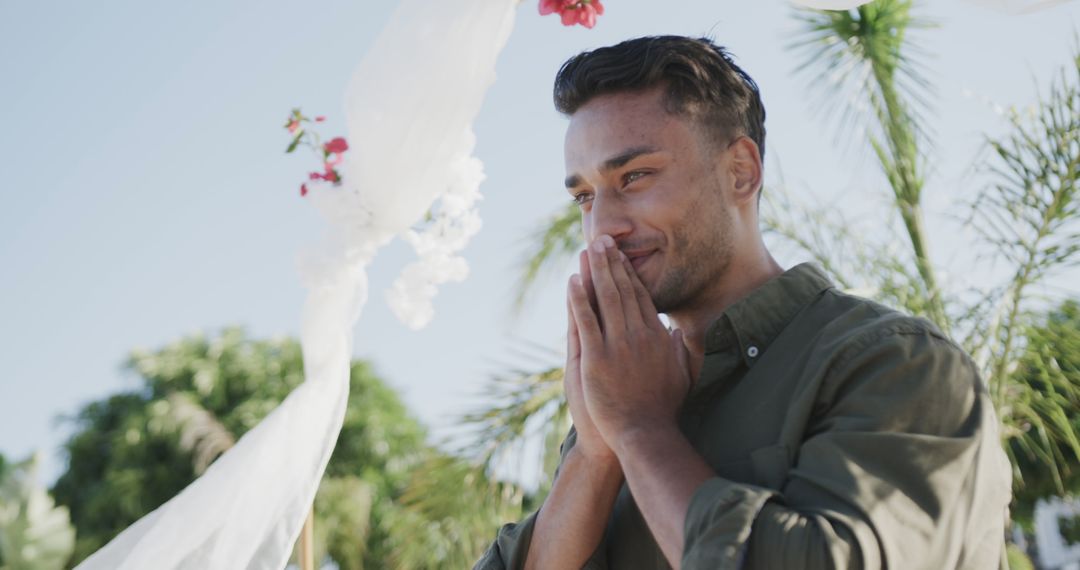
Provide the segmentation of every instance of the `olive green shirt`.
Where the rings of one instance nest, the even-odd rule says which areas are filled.
[[[727,309],[707,332],[704,365],[680,415],[682,432],[717,474],[694,491],[684,523],[683,569],[991,569],[1000,566],[1012,473],[999,441],[997,421],[987,390],[969,356],[930,323],[836,290],[817,267],[804,263],[773,279]],[[640,569],[670,568],[625,483],[617,497],[604,538],[585,568]],[[536,514],[521,522],[504,526],[476,569],[523,568]],[[562,448],[563,459],[576,440],[573,429]]]

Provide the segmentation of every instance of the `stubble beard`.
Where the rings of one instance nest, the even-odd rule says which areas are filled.
[[[658,312],[666,314],[693,309],[705,301],[704,292],[722,278],[731,264],[733,254],[730,219],[698,220],[682,226],[673,232],[670,266],[660,277],[651,296]]]

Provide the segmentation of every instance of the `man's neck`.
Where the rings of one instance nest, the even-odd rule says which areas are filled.
[[[672,329],[682,329],[684,341],[690,353],[691,378],[696,381],[704,359],[705,343],[705,335],[712,323],[721,316],[726,309],[784,271],[767,250],[761,249],[760,254],[747,259],[733,259],[724,275],[720,278],[717,289],[698,306],[682,311],[676,311],[668,314]]]

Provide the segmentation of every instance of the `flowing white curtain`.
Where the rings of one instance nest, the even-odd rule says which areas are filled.
[[[366,269],[379,249],[398,235],[414,246],[420,259],[405,269],[386,297],[400,318],[412,327],[421,327],[432,317],[431,300],[439,283],[464,278],[467,267],[458,253],[480,226],[474,207],[483,175],[481,164],[473,156],[471,124],[494,77],[495,61],[511,30],[516,3],[508,0],[402,0],[374,46],[358,66],[345,99],[350,144],[342,187],[318,186],[308,196],[328,221],[327,239],[302,255],[301,273],[308,290],[301,333],[306,379],[286,400],[181,493],[134,524],[78,566],[79,570],[154,569],[283,569],[310,507],[342,424],[347,398],[353,327],[367,299]]]

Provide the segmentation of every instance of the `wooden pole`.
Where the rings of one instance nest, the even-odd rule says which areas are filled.
[[[300,566],[300,570],[315,570],[313,542],[313,529],[314,525],[313,518],[313,507],[305,521],[300,538],[299,560]]]

